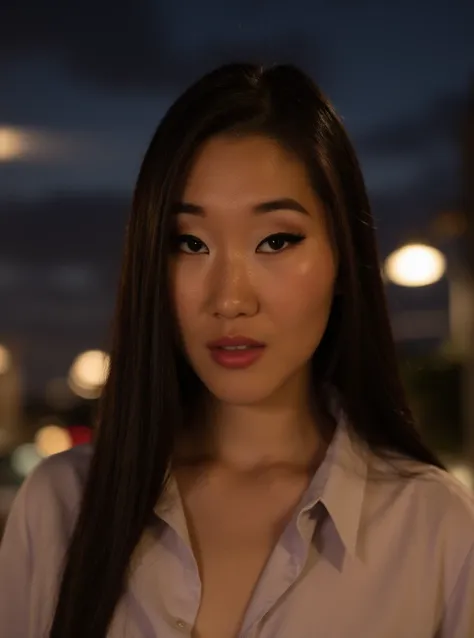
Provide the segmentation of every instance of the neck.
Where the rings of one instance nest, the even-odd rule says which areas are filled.
[[[266,466],[281,465],[304,468],[311,466],[321,445],[321,440],[316,423],[312,416],[290,408],[284,411],[275,411],[265,406],[221,406],[216,411],[214,425],[214,448],[216,457],[221,463],[234,468],[243,470]]]
[[[208,436],[204,438],[204,447],[200,441],[198,456],[214,464],[221,465],[236,471],[247,471],[279,466],[304,471],[313,471],[323,458],[327,447],[328,420],[309,397],[309,392],[283,392],[279,395],[257,405],[232,405],[210,399],[206,411]],[[193,457],[196,453],[196,443],[191,446]]]

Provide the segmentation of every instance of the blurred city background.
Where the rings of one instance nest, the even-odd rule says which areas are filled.
[[[295,0],[291,2],[252,0],[204,1],[110,0],[73,0],[60,4],[46,0],[3,3],[0,16],[0,532],[17,487],[43,457],[87,440],[107,366],[107,350],[125,223],[141,158],[165,109],[191,81],[218,64],[238,60],[297,63],[311,74],[335,103],[360,156],[377,222],[381,259],[402,371],[418,421],[427,439],[462,482],[474,488],[474,2],[470,0]]]

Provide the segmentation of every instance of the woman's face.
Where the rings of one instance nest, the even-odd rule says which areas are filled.
[[[251,136],[242,138],[221,136],[211,139],[202,148],[195,159],[180,202],[176,207],[177,243],[172,262],[172,287],[183,347],[191,366],[211,393],[220,401],[243,405],[259,404],[277,398],[282,391],[299,392],[307,382],[311,359],[321,340],[329,317],[336,274],[336,260],[323,207],[313,190],[304,165],[275,142],[263,137]]]

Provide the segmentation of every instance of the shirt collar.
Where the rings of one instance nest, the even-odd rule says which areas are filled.
[[[190,537],[182,500],[176,479],[171,472],[168,477],[162,497],[154,507],[154,511],[155,515],[173,529],[188,547],[191,547]]]
[[[352,556],[356,555],[358,535],[361,519],[368,469],[368,448],[358,441],[352,433],[346,417],[342,410],[338,410],[336,431],[326,453],[324,460],[317,470],[303,498],[299,512],[299,516],[305,511],[312,510],[321,502],[330,517],[345,548]]]
[[[320,502],[331,518],[339,536],[349,554],[355,557],[368,471],[368,449],[361,442],[357,441],[352,433],[345,414],[338,406],[333,411],[337,424],[336,429],[323,461],[315,473],[297,508],[297,518],[307,511],[313,510]],[[182,501],[175,477],[170,475],[163,497],[155,507],[154,512],[162,520],[172,527],[185,543],[190,546],[189,533]]]

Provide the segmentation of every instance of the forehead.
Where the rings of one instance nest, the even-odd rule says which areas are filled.
[[[296,156],[285,149],[275,141],[261,136],[219,136],[207,141],[199,151],[193,163],[184,187],[184,199],[206,205],[218,205],[221,198],[245,204],[245,199],[250,198],[254,204],[255,199],[263,200],[279,196],[313,198],[314,194],[305,165]]]

